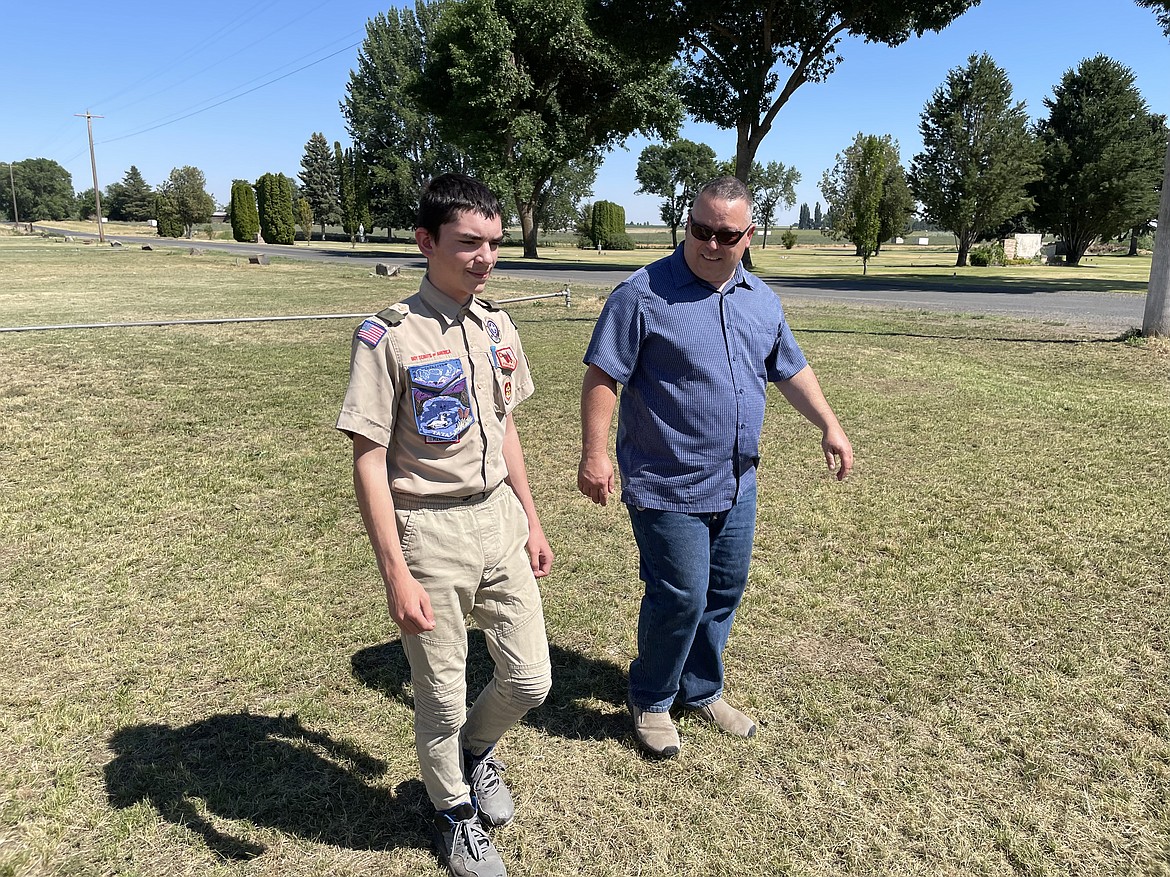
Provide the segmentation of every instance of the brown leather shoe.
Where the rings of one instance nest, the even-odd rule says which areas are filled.
[[[632,701],[628,701],[628,706],[634,721],[635,736],[642,747],[649,755],[658,758],[673,758],[679,754],[681,743],[677,730],[668,712],[649,712],[637,707]]]
[[[757,726],[755,721],[743,713],[728,704],[722,699],[718,699],[704,706],[693,709],[694,714],[718,727],[725,732],[732,735],[747,738],[751,738],[756,734]]]

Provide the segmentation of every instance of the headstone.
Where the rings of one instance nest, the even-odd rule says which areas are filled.
[[[929,238],[925,237],[919,237],[917,240],[917,245],[924,246],[929,245]]]
[[[385,263],[376,263],[376,274],[379,276],[391,277],[398,276],[400,270],[400,266],[391,266]]]
[[[1013,260],[1017,258],[1017,242],[1014,236],[1010,238],[1006,238],[1001,241],[1005,261]]]
[[[70,235],[66,235],[64,238],[64,242],[68,243],[72,243],[74,242],[74,238]]]
[[[249,264],[265,265],[269,265],[269,257],[265,254],[257,254],[249,257]]]
[[[145,251],[152,251],[152,246],[148,245],[144,245],[140,248]]]
[[[1013,236],[1016,243],[1016,258],[1021,259],[1034,259],[1041,253],[1042,237],[1040,234],[1028,234],[1018,233]]]
[[[124,245],[120,241],[114,240],[110,242],[110,246],[114,248],[120,248]]]
[[[189,249],[188,254],[194,256],[199,256],[203,255],[204,251],[202,249],[193,247]]]
[[[905,241],[903,237],[899,236],[895,238],[895,244],[904,244]]]

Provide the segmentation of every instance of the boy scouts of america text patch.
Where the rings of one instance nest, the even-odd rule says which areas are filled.
[[[475,423],[461,359],[455,358],[441,361],[408,367],[412,405],[419,434],[430,442],[455,442]]]

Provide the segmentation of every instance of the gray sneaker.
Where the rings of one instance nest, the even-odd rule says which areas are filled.
[[[498,852],[480,822],[475,809],[471,804],[462,804],[450,811],[437,813],[433,823],[436,843],[441,859],[454,877],[507,877],[506,869]]]
[[[502,775],[506,768],[505,764],[489,750],[482,757],[468,761],[469,768],[467,781],[471,789],[473,802],[485,823],[492,826],[504,826],[513,819],[515,808],[513,799],[507,786],[502,779]]]

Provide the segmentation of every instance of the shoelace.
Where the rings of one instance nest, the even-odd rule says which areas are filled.
[[[489,794],[495,792],[501,783],[500,776],[506,769],[504,763],[490,754],[478,764],[472,772],[472,777],[476,785],[480,786],[482,791]]]
[[[490,839],[476,817],[455,822],[453,826],[452,855],[458,855],[462,847],[473,860],[482,860],[490,844]]]

